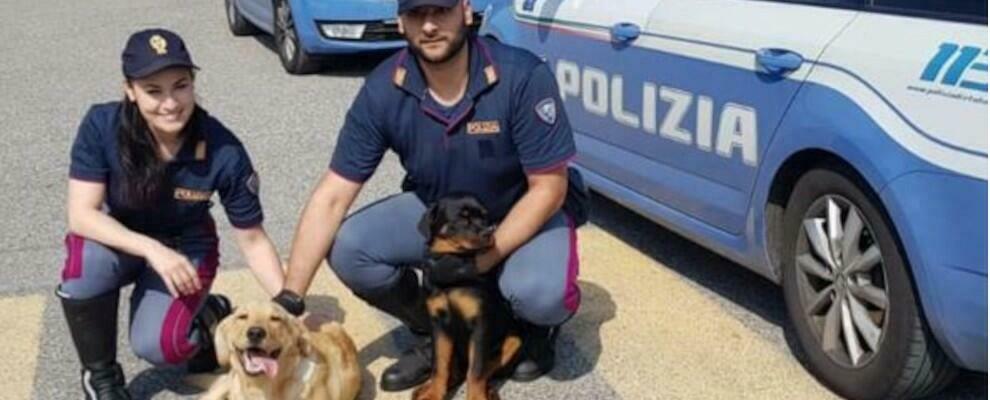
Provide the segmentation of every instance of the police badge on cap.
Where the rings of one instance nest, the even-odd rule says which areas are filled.
[[[123,75],[130,79],[138,79],[146,77],[165,69],[175,67],[198,68],[192,61],[191,56],[183,41],[176,33],[163,29],[156,28],[136,32],[130,36],[121,55]]]

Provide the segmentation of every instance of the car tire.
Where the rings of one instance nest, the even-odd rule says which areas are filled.
[[[289,0],[274,0],[274,36],[276,48],[282,65],[287,72],[295,75],[315,72],[319,68],[319,64],[315,58],[304,51],[300,43],[291,10]]]
[[[237,8],[235,0],[225,0],[224,3],[226,16],[229,29],[234,36],[245,36],[252,35],[258,32],[257,28],[243,17],[243,16]]]
[[[859,185],[856,173],[844,168],[821,168],[809,171],[798,180],[787,204],[784,216],[782,255],[782,284],[788,311],[811,372],[839,395],[854,399],[909,398],[930,395],[940,390],[954,379],[959,371],[936,342],[923,317],[914,291],[910,272],[897,237],[879,202],[866,185]]]

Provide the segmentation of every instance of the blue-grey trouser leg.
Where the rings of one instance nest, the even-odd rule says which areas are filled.
[[[343,283],[359,296],[364,293],[380,293],[391,290],[399,281],[402,268],[422,263],[425,250],[425,239],[416,227],[427,207],[412,192],[393,196],[363,208],[347,218],[340,228],[327,259],[333,271]],[[506,259],[499,280],[500,289],[518,316],[534,324],[549,326],[561,324],[575,313],[580,301],[580,294],[577,284],[578,264],[576,234],[567,216],[562,212],[557,212],[534,237]]]
[[[198,334],[194,334],[192,322],[210,290],[218,264],[218,257],[216,235],[211,221],[195,240],[183,241],[179,248],[196,268],[203,288],[195,294],[173,298],[160,277],[143,259],[109,248],[99,243],[71,233],[66,238],[67,256],[58,295],[68,299],[85,300],[118,291],[124,285],[135,283],[130,303],[130,343],[136,355],[155,365],[182,363],[195,354],[198,349]]]

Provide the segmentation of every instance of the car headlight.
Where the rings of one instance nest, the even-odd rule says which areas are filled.
[[[331,23],[325,23],[320,25],[320,27],[324,35],[330,38],[343,39],[360,39],[365,31],[365,24],[353,24]]]

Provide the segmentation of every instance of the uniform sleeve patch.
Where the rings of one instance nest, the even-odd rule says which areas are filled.
[[[556,104],[553,98],[545,98],[538,103],[535,107],[536,114],[543,122],[549,125],[555,125],[557,115],[556,110]]]
[[[252,174],[246,179],[245,184],[246,187],[249,192],[256,196],[258,196],[260,189],[260,179],[256,172],[252,172]]]

